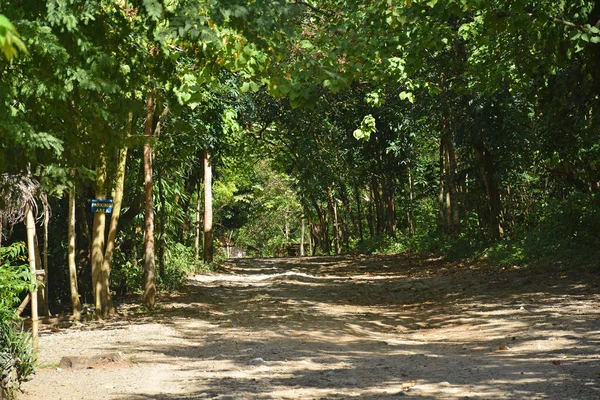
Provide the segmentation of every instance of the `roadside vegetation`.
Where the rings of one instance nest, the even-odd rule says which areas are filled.
[[[0,278],[2,327],[2,357],[21,360],[15,371],[8,360],[2,362],[2,388],[11,396],[31,371],[31,347],[35,348],[38,317],[68,311],[76,322],[89,309],[98,320],[117,314],[120,297],[135,294],[146,309],[155,309],[158,294],[182,288],[189,274],[215,269],[227,256],[256,257],[416,252],[437,254],[451,260],[482,260],[501,265],[597,269],[600,256],[600,161],[599,118],[600,7],[596,1],[548,2],[526,0],[485,3],[479,0],[389,2],[315,1],[252,2],[89,0],[0,3]],[[33,337],[30,345],[13,314],[27,298]]]

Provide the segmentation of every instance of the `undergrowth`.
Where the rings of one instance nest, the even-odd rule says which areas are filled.
[[[0,397],[11,399],[15,397],[19,391],[22,383],[28,380],[33,373],[35,365],[35,358],[30,334],[20,328],[20,320],[15,313],[15,309],[20,300],[19,294],[30,290],[31,276],[29,272],[29,267],[25,262],[26,247],[24,243],[18,242],[9,246],[0,248],[0,393]]]
[[[545,265],[550,263],[581,267],[600,268],[600,207],[587,196],[574,196],[568,201],[539,205],[530,219],[512,229],[512,235],[497,241],[492,241],[483,234],[481,229],[465,228],[461,234],[454,236],[441,235],[436,227],[411,237],[399,233],[395,237],[381,236],[353,243],[351,253],[390,254],[409,251],[417,253],[438,254],[451,261],[477,259],[486,259],[488,262],[503,266],[510,265]],[[435,226],[435,221],[430,221],[429,226]]]

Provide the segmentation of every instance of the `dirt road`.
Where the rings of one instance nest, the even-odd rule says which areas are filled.
[[[41,336],[39,359],[43,366],[32,381],[25,384],[22,399],[318,399],[392,399],[405,396],[423,399],[600,399],[600,273],[589,271],[572,272],[554,266],[543,271],[514,268],[502,269],[485,265],[449,265],[437,260],[403,256],[333,258],[249,259],[233,262],[218,273],[193,277],[186,292],[162,299],[158,310],[146,314],[127,304],[120,306],[120,316],[114,320],[75,327],[46,329]],[[119,351],[125,355],[126,362],[98,364],[86,369],[56,368],[62,356],[89,356]]]

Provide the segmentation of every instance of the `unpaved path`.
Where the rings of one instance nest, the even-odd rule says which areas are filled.
[[[525,269],[501,269],[484,265],[447,265],[437,260],[403,256],[314,258],[239,260],[228,265],[219,273],[193,277],[186,292],[162,299],[159,309],[151,313],[136,312],[131,306],[121,306],[121,316],[111,321],[45,331],[40,340],[40,362],[44,365],[33,380],[24,385],[23,399],[344,399],[390,399],[407,396],[423,399],[600,399],[600,273],[567,271],[556,267],[540,271]],[[62,356],[94,355],[122,351],[129,362],[107,364],[79,370],[56,369]]]

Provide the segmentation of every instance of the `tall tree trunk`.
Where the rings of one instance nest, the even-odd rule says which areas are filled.
[[[163,280],[166,276],[165,269],[165,259],[166,253],[165,249],[166,245],[166,236],[165,232],[166,226],[166,201],[163,188],[162,169],[158,169],[158,180],[159,199],[161,207],[160,212],[159,230],[160,228],[159,245],[158,256],[159,270],[159,274]]]
[[[31,311],[32,327],[33,349],[38,350],[38,328],[39,324],[37,290],[36,262],[35,247],[35,223],[31,205],[28,204],[25,211],[26,215],[26,226],[28,249],[28,257],[30,268],[30,272],[32,275],[31,281],[32,289],[30,293],[31,299]]]
[[[460,231],[460,220],[458,203],[457,199],[456,182],[456,158],[453,140],[452,128],[449,113],[450,107],[448,103],[445,76],[442,72],[440,79],[440,84],[442,92],[442,132],[441,145],[443,150],[444,182],[446,197],[447,227],[448,234],[458,234]]]
[[[305,217],[303,214],[301,217],[301,235],[300,252],[300,256],[305,256],[304,244],[305,236]]]
[[[199,262],[201,240],[202,234],[201,216],[202,208],[202,198],[203,200],[202,191],[202,183],[200,180],[198,181],[197,192],[196,212],[195,227],[195,241],[194,245],[195,255],[195,260]]]
[[[94,297],[95,311],[96,316],[100,317],[106,312],[102,294],[103,290],[102,268],[104,260],[105,238],[105,228],[106,214],[102,212],[95,212],[93,221],[92,244],[91,254],[92,262],[92,288]],[[95,198],[101,200],[106,199],[106,160],[104,154],[100,155],[99,165],[96,170],[96,189]]]
[[[457,235],[460,231],[460,220],[458,199],[456,185],[456,159],[453,141],[451,136],[449,136],[445,143],[447,149],[446,152],[445,168],[447,172],[446,175],[446,186],[448,187],[447,194],[447,205],[451,214],[450,232]]]
[[[116,237],[118,230],[118,224],[121,213],[122,203],[124,191],[124,186],[126,166],[128,154],[128,148],[124,146],[120,151],[116,174],[116,183],[113,195],[113,206],[108,234],[102,267],[101,275],[102,283],[102,300],[104,307],[104,315],[113,315],[115,311],[110,290],[110,276],[112,265],[112,260],[115,247]],[[131,123],[132,115],[130,115],[128,125],[127,132],[131,132]]]
[[[329,239],[329,224],[327,218],[327,214],[323,211],[319,205],[317,200],[313,198],[312,203],[315,210],[319,219],[318,224],[314,225],[312,231],[314,234],[314,244],[313,255],[316,254],[317,247],[320,247],[325,253],[329,254],[331,250],[331,245]]]
[[[354,190],[355,195],[355,199],[357,206],[357,218],[359,234],[359,239],[362,244],[364,238],[363,233],[363,224],[362,205],[359,186],[357,182],[358,181],[355,181]]]
[[[153,135],[154,97],[154,90],[150,89],[148,95],[146,106],[146,118],[144,126],[144,133],[146,140],[143,153],[144,173],[145,205],[144,228],[145,226],[144,241],[143,291],[143,296],[142,301],[145,306],[151,309],[155,306],[156,284],[156,277],[154,231],[154,213],[153,190],[152,148],[151,139]]]
[[[410,168],[408,170],[408,177],[409,199],[409,203],[407,209],[407,216],[409,231],[409,236],[413,236],[415,233],[414,207],[414,190],[413,185],[412,174]]]
[[[391,176],[386,176],[383,181],[384,181],[384,198],[386,214],[386,233],[390,236],[394,236],[396,229],[396,214],[394,194],[395,194],[395,182]]]
[[[213,227],[212,192],[212,156],[207,148],[205,148],[203,153],[204,175],[204,262],[212,262],[214,249],[213,240]]]
[[[352,225],[352,232],[356,233],[358,230],[358,222],[350,201],[347,194],[347,188],[345,184],[340,184],[340,198],[344,207],[346,217],[343,220],[343,235],[344,245],[347,249],[349,246],[349,242],[351,231],[350,225],[348,219]]]
[[[78,233],[76,236],[76,266],[78,266],[79,279],[86,282],[94,281],[91,272],[92,272],[91,268],[86,268],[92,265],[91,249],[92,247],[91,231],[88,221],[88,215],[89,205],[85,204],[77,203],[77,194],[75,198],[76,204],[76,232]],[[93,302],[93,285],[91,286],[92,298],[89,302],[87,299],[87,292],[82,292],[82,302],[85,303]],[[92,197],[94,196],[86,196],[86,198]]]
[[[480,169],[486,192],[486,196],[488,208],[489,228],[490,235],[493,240],[499,240],[504,234],[504,230],[501,223],[501,213],[502,207],[499,186],[495,176],[495,168],[493,160],[483,142],[477,141],[474,146],[476,156],[481,165]]]
[[[284,234],[286,242],[286,244],[289,244],[290,234],[290,232],[289,223],[287,209],[284,215]]]
[[[440,140],[439,155],[439,190],[438,203],[439,207],[438,212],[438,228],[441,233],[447,233],[447,227],[448,225],[445,221],[445,217],[447,213],[445,206],[445,180],[444,159],[445,148]]]
[[[367,220],[369,231],[369,236],[372,240],[375,236],[376,231],[375,224],[375,213],[374,209],[375,205],[374,194],[372,185],[367,185],[366,189],[369,197],[368,209],[367,216]]]
[[[337,255],[341,254],[340,238],[341,238],[340,228],[338,218],[336,199],[333,196],[332,191],[330,187],[328,187],[328,195],[330,206],[331,213],[333,218],[334,238],[334,248]]]
[[[75,215],[75,187],[70,189],[68,197],[68,261],[70,290],[72,306],[72,312],[74,320],[80,320],[82,307],[79,296],[78,287],[76,261],[75,257],[76,247],[75,237],[76,238],[75,226],[76,222]],[[74,176],[75,170],[73,169],[70,175]]]
[[[50,214],[49,206],[46,200],[43,203],[44,226],[43,245],[43,268],[44,272],[43,287],[42,315],[49,316],[51,315],[49,308],[48,285],[49,280],[48,259],[48,228],[49,224]]]
[[[380,189],[379,181],[375,175],[372,175],[371,184],[376,214],[375,223],[375,229],[376,235],[381,235],[383,232],[384,209]]]
[[[159,274],[163,279],[166,277],[165,272],[165,258],[166,254],[165,250],[166,242],[166,235],[165,231],[166,221],[166,199],[165,199],[162,175],[162,167],[158,169],[157,177],[158,183],[159,199],[161,207],[159,226],[160,235],[159,236],[158,262],[159,266]],[[166,117],[169,112],[169,107],[166,106],[160,116],[154,130],[154,137],[160,137],[162,126]]]
[[[309,254],[314,256],[316,251],[316,249],[313,237],[313,228],[314,224],[309,216],[308,223],[309,227],[308,238],[309,250]]]

